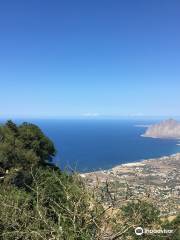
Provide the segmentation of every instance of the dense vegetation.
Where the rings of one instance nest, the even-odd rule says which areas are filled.
[[[108,206],[102,202],[101,196],[96,194],[96,191],[88,190],[82,179],[76,173],[68,174],[61,171],[51,163],[56,151],[54,146],[50,139],[47,138],[38,127],[32,124],[24,123],[18,126],[9,120],[6,124],[0,127],[0,239],[5,240],[70,240],[85,240],[106,239],[110,240],[121,239],[162,239],[162,236],[152,235],[146,235],[139,237],[135,235],[134,230],[137,226],[153,229],[174,229],[174,233],[168,236],[163,236],[163,239],[180,239],[178,228],[180,224],[180,218],[178,217],[172,222],[167,221],[161,222],[159,216],[159,212],[151,203],[138,200],[134,202],[130,201],[121,208],[115,207],[114,201]],[[102,195],[109,194],[108,190]]]

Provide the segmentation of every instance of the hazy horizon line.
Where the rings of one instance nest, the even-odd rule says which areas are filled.
[[[57,120],[64,119],[101,119],[153,119],[151,118],[157,119],[174,118],[180,118],[180,115],[96,115],[89,116],[81,115],[66,115],[48,116],[42,115],[44,116],[42,116],[20,115],[15,116],[11,115],[6,115],[8,116],[0,116],[0,120],[17,119],[40,119],[44,120],[57,119]]]

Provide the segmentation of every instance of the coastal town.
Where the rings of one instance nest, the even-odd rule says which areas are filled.
[[[159,209],[162,217],[172,217],[177,215],[180,211],[180,153],[172,155],[154,159],[149,159],[134,163],[123,164],[115,167],[111,169],[87,173],[81,175],[85,180],[89,187],[95,190],[104,194],[103,197],[105,204],[113,203],[119,206],[124,204],[130,200],[143,200],[143,199],[152,203]]]

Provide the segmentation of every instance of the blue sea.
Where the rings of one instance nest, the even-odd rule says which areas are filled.
[[[55,164],[63,169],[67,167],[81,172],[85,172],[103,169],[108,169],[123,163],[135,162],[143,159],[154,158],[180,152],[180,147],[176,145],[178,140],[165,140],[140,137],[145,132],[146,128],[137,125],[145,124],[146,125],[157,122],[154,120],[118,120],[102,119],[104,120],[86,119],[77,120],[70,119],[66,120],[60,119],[62,120],[27,120],[30,122],[37,124],[54,143],[57,150],[57,154],[54,160]],[[18,124],[23,120],[17,120]]]

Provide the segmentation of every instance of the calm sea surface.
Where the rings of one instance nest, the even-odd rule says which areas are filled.
[[[135,126],[141,124],[148,124],[155,123],[152,121],[118,120],[30,120],[27,122],[32,122],[38,125],[45,133],[48,137],[54,141],[57,151],[57,155],[54,160],[56,164],[62,168],[71,167],[79,171],[83,172],[101,169],[107,169],[120,164],[125,163],[132,162],[144,159],[153,158],[180,152],[180,147],[176,145],[177,141],[175,140],[165,140],[146,138],[141,137],[141,134],[145,132],[145,128]]]

